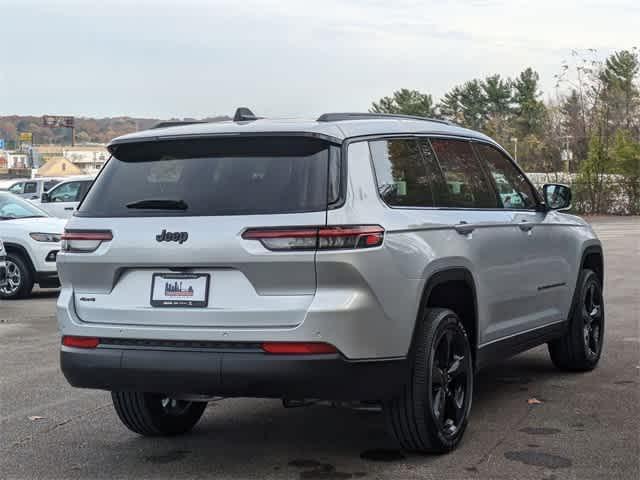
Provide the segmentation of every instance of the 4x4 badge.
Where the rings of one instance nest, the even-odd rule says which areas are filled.
[[[169,232],[164,229],[159,235],[156,235],[156,240],[159,242],[177,242],[180,244],[184,243],[188,238],[188,232]]]

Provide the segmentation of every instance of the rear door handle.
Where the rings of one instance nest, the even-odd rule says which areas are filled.
[[[467,235],[473,232],[475,228],[473,225],[469,225],[466,221],[462,221],[458,224],[454,225],[454,229],[460,234],[463,235]]]
[[[534,226],[534,224],[523,220],[522,222],[518,224],[518,227],[524,232],[528,232],[532,230]]]
[[[74,207],[65,207],[64,210],[74,210]]]

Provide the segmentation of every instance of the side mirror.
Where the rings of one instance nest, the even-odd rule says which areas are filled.
[[[45,192],[43,194],[42,192],[41,201],[43,203],[48,203],[50,202],[50,198],[49,193]]]
[[[572,193],[570,187],[560,184],[545,184],[543,187],[543,195],[547,209],[550,210],[567,210],[571,208]]]

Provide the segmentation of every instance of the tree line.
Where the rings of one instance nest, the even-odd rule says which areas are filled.
[[[401,89],[372,103],[370,112],[415,115],[446,119],[462,126],[483,132],[495,139],[513,154],[517,144],[518,163],[528,172],[563,172],[562,180],[573,184],[577,209],[586,213],[640,213],[640,61],[637,48],[617,51],[602,59],[595,50],[573,51],[570,59],[562,64],[555,78],[557,88],[554,96],[543,99],[539,74],[531,68],[527,68],[514,78],[504,78],[498,74],[470,80],[454,87],[436,102],[431,94],[409,89]]]
[[[80,143],[106,143],[118,136],[133,132],[150,128],[164,119],[148,118],[117,117],[93,118],[76,117],[75,122],[75,142]],[[42,117],[13,115],[9,116],[0,116],[0,139],[4,139],[8,149],[18,148],[19,132],[32,132],[34,144],[52,144],[71,145],[71,133],[69,129],[63,128],[49,128],[42,125]],[[223,117],[212,117],[204,120],[218,121],[230,118],[225,116]],[[184,120],[195,120],[186,117]]]

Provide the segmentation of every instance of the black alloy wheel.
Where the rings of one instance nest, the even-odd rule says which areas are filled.
[[[444,436],[453,437],[458,432],[465,417],[465,413],[470,395],[468,383],[468,378],[472,373],[470,369],[470,363],[464,358],[469,354],[466,339],[461,331],[453,327],[449,327],[440,333],[431,362],[431,390],[433,415]]]

